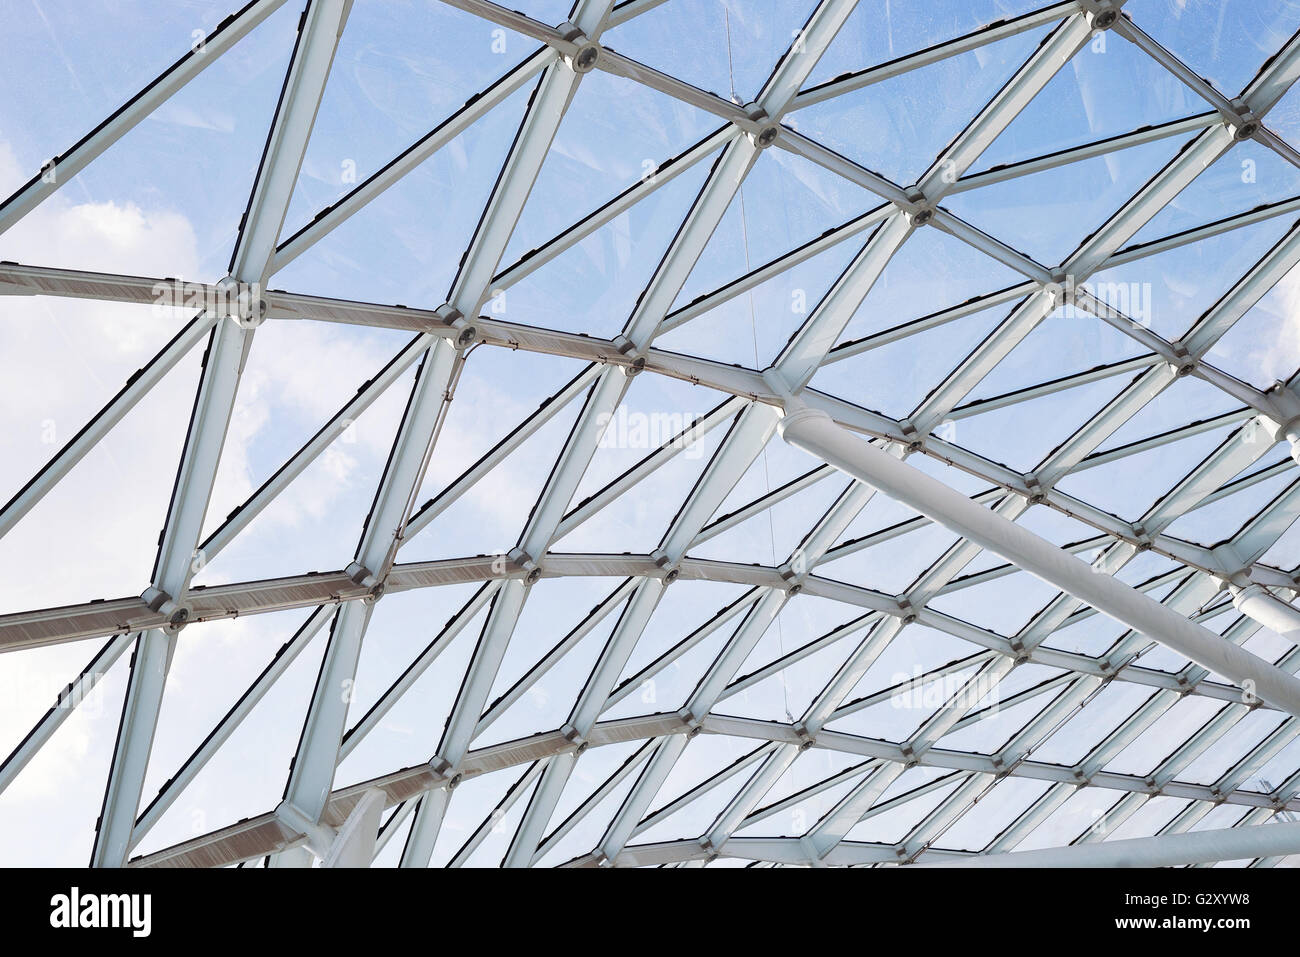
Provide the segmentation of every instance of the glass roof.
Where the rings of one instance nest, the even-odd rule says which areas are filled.
[[[1300,7],[1291,2],[800,0],[469,0],[253,0],[234,12],[217,0],[165,5],[129,0],[95,12],[50,1],[7,10],[0,93],[0,613],[0,864],[131,866],[903,866],[1035,851],[1061,866],[1119,840],[1181,865],[1180,833],[1289,823],[1300,808],[1300,707],[1258,697],[1253,679],[1032,573],[903,494],[893,498],[783,439],[786,415],[808,407],[1087,569],[1269,674],[1300,670],[1300,481],[1300,219]],[[1294,836],[1251,864],[1300,863]]]

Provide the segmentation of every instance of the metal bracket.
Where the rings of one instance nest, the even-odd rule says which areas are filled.
[[[1103,31],[1108,30],[1115,25],[1120,15],[1120,9],[1110,0],[1081,0],[1090,28],[1094,31]]]
[[[264,322],[269,311],[269,302],[261,293],[259,284],[241,282],[232,275],[228,275],[216,283],[213,288],[219,298],[218,303],[223,302],[233,306],[233,311],[227,311],[222,318],[229,318],[245,329],[255,328]]]
[[[1133,525],[1134,544],[1139,552],[1148,551],[1153,547],[1153,539],[1141,523]]]
[[[688,738],[694,738],[703,731],[702,719],[696,717],[690,709],[683,708],[677,712],[678,716],[688,729],[686,733]]]
[[[448,760],[440,756],[435,756],[429,763],[430,770],[442,780],[446,780],[453,765]]]
[[[1013,654],[1013,663],[1018,666],[1030,661],[1030,651],[1019,638],[1011,639],[1009,646]]]
[[[464,349],[476,342],[479,335],[477,328],[467,320],[461,312],[450,304],[443,304],[433,312],[446,327],[459,331],[454,342],[457,349]]]
[[[905,192],[911,206],[905,209],[905,214],[913,227],[920,227],[932,222],[935,210],[934,206],[916,186],[911,186]]]
[[[908,598],[904,597],[896,600],[900,610],[900,620],[903,625],[911,624],[917,620],[917,612]]]
[[[525,572],[524,580],[526,585],[534,585],[542,576],[542,569],[532,558],[529,554],[517,546],[509,551],[506,556],[517,567]]]
[[[1259,131],[1261,127],[1260,120],[1243,100],[1237,99],[1231,103],[1237,111],[1236,120],[1228,119],[1229,126],[1233,129],[1234,137],[1238,142],[1253,138]]]
[[[369,589],[368,601],[373,602],[378,600],[384,592],[384,584],[369,569],[353,560],[345,569],[345,573],[354,584]]]
[[[789,597],[793,597],[799,594],[803,590],[802,576],[796,573],[791,569],[787,569],[780,572],[781,578],[787,583],[785,593]]]
[[[755,102],[751,102],[743,108],[748,118],[754,125],[754,129],[745,132],[756,148],[762,150],[774,144],[780,133],[780,124],[770,121],[771,119],[765,108]]]
[[[631,361],[623,367],[625,373],[629,378],[637,375],[646,368],[646,357],[640,354],[637,345],[623,334],[619,334],[612,341],[622,355],[629,357]]]
[[[152,611],[167,616],[169,621],[162,628],[170,634],[175,634],[188,624],[193,609],[187,604],[175,602],[169,594],[153,585],[144,590],[140,597]]]
[[[601,51],[601,45],[590,38],[579,28],[570,22],[566,21],[556,28],[565,41],[573,45],[571,52],[562,54],[564,61],[576,74],[585,74],[591,72],[597,65]]]
[[[662,571],[662,580],[665,585],[669,585],[677,581],[680,576],[680,570],[675,562],[671,560],[669,556],[660,549],[656,549],[650,556],[657,567]]]
[[[575,753],[579,755],[585,752],[589,746],[589,741],[582,736],[575,727],[569,724],[565,724],[560,730],[565,739],[574,745]]]

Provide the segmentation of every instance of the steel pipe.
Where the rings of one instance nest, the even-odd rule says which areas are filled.
[[[979,505],[922,472],[898,460],[833,422],[823,411],[811,409],[797,399],[789,399],[779,430],[785,441],[890,496],[940,524],[1141,633],[1242,686],[1244,690],[1290,714],[1300,716],[1300,680],[1239,647],[1084,562],[1024,528]]]

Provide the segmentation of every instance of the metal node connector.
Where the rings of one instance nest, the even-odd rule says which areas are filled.
[[[596,67],[602,50],[599,44],[584,34],[582,30],[567,20],[557,28],[563,38],[574,46],[572,51],[563,56],[564,60],[576,74],[585,74],[590,72]]]
[[[530,586],[536,584],[542,576],[542,569],[523,549],[516,547],[506,554],[513,564],[525,573],[524,578],[525,584]]]

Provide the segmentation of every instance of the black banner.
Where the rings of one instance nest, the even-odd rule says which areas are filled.
[[[1074,935],[1184,939],[1189,934],[1232,940],[1261,931],[1271,939],[1293,928],[1297,880],[1293,871],[1221,869],[1069,871],[1063,870],[974,870],[906,867],[883,869],[704,869],[501,871],[282,870],[166,871],[12,870],[5,873],[7,890],[0,898],[0,914],[14,939],[75,937],[83,944],[99,938],[127,945],[289,941],[299,943],[377,942],[388,929],[403,942],[427,934],[429,947],[508,944],[519,934],[533,943],[548,927],[589,944],[592,935],[625,935],[644,944],[664,945],[689,932],[719,934],[735,947],[735,933],[772,947],[772,921],[862,943],[874,938],[961,942],[986,933],[992,943],[1009,932],[1028,945],[1025,934],[1044,935],[1038,943],[1053,947]]]

